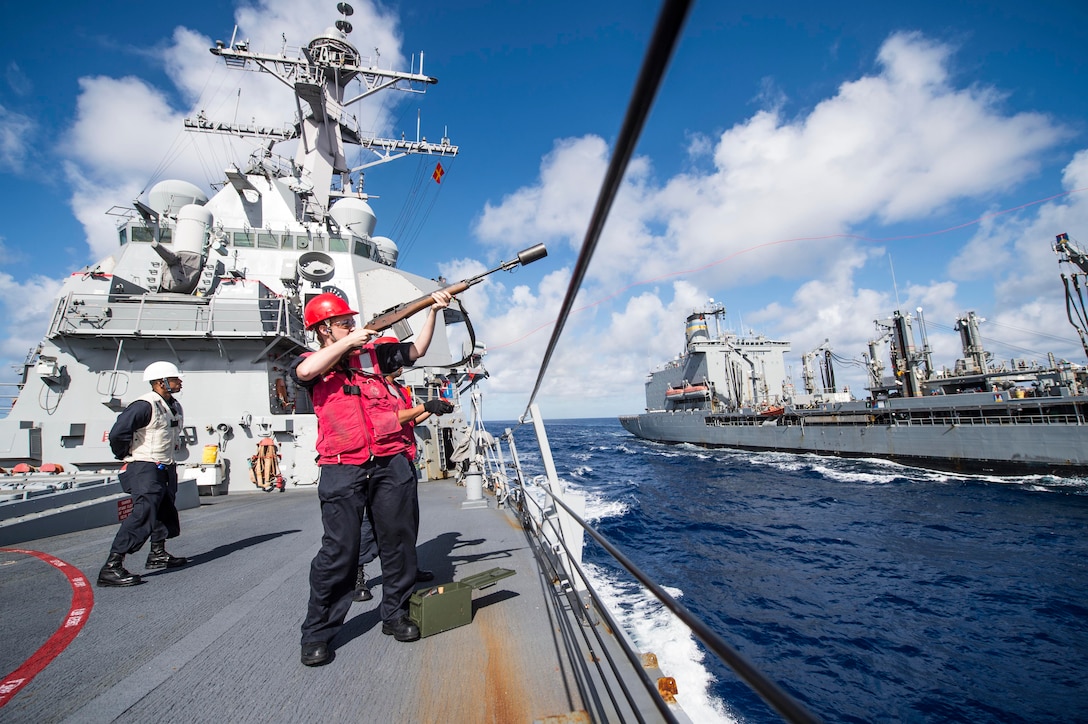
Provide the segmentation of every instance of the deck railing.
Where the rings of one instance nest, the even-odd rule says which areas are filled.
[[[708,415],[705,419],[705,424],[712,427],[755,426],[771,423],[781,426],[850,426],[854,427],[925,426],[954,427],[979,426],[996,426],[1085,425],[1088,420],[1077,407],[1073,412],[1035,413],[1026,414],[1016,410],[980,410],[978,415],[965,414],[965,409],[949,415],[897,413],[888,412],[836,414],[832,413],[802,416]]]
[[[19,383],[10,382],[0,383],[0,418],[4,418],[10,413],[17,398],[21,387]]]
[[[70,293],[58,306],[48,333],[49,338],[69,336],[170,337],[287,337],[305,345],[305,332],[302,320],[289,304],[287,298],[275,296],[227,297],[216,295],[209,297],[169,294],[111,295]]]
[[[581,664],[581,679],[593,682],[582,693],[605,690],[610,701],[605,702],[591,695],[583,697],[594,712],[594,720],[646,721],[649,714],[644,704],[648,695],[664,722],[680,721],[665,699],[670,694],[667,679],[650,680],[643,657],[632,645],[595,590],[581,563],[582,533],[588,534],[624,569],[693,632],[711,652],[789,722],[815,722],[819,721],[790,695],[766,677],[712,629],[669,594],[580,516],[578,497],[563,489],[556,474],[546,432],[536,404],[529,407],[546,473],[528,485],[520,465],[512,431],[508,428],[497,443],[506,442],[513,464],[512,480],[507,479],[505,502],[519,510],[530,541],[537,547],[537,556],[553,580],[552,593],[557,606],[570,608],[577,616],[557,617],[572,660]],[[625,677],[615,653],[623,655],[638,676],[644,691],[633,691],[631,677]],[[579,655],[579,650],[592,652],[592,656]],[[614,640],[601,632],[615,632]],[[594,611],[604,622],[604,628],[594,616]]]

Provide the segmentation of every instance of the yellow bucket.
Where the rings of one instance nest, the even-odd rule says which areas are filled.
[[[213,444],[211,445],[205,445],[203,449],[202,464],[216,464],[218,456],[218,445]]]

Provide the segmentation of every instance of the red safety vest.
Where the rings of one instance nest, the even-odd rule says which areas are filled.
[[[414,450],[414,436],[410,427],[399,424],[397,412],[405,405],[404,400],[396,390],[391,390],[382,377],[367,373],[355,366],[359,357],[353,356],[350,374],[346,374],[339,365],[327,372],[311,390],[315,413],[318,420],[318,465],[337,464],[362,464],[377,456],[387,456]]]
[[[414,432],[414,424],[411,420],[402,424],[397,432],[389,437],[378,442],[386,446],[382,449],[392,450],[392,452],[380,453],[375,454],[395,454],[403,451],[411,461],[416,458],[416,440]],[[391,393],[395,394],[398,405],[398,410],[407,410],[413,407],[411,394],[408,389],[394,382],[389,384],[388,388]]]

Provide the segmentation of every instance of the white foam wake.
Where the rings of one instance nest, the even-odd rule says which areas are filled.
[[[662,672],[676,680],[678,692],[677,701],[693,722],[716,722],[734,724],[740,720],[729,711],[725,703],[711,695],[709,688],[715,680],[704,664],[704,655],[690,630],[654,597],[637,584],[620,581],[613,574],[598,566],[586,562],[584,567],[592,585],[601,598],[603,604],[627,634],[637,651],[655,653]],[[667,592],[675,598],[682,597],[682,591],[666,587]]]

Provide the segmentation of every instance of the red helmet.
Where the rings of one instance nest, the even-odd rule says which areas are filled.
[[[310,329],[323,322],[333,317],[359,314],[348,306],[347,302],[337,295],[332,293],[324,293],[315,297],[307,303],[304,312],[304,323],[306,328]]]

